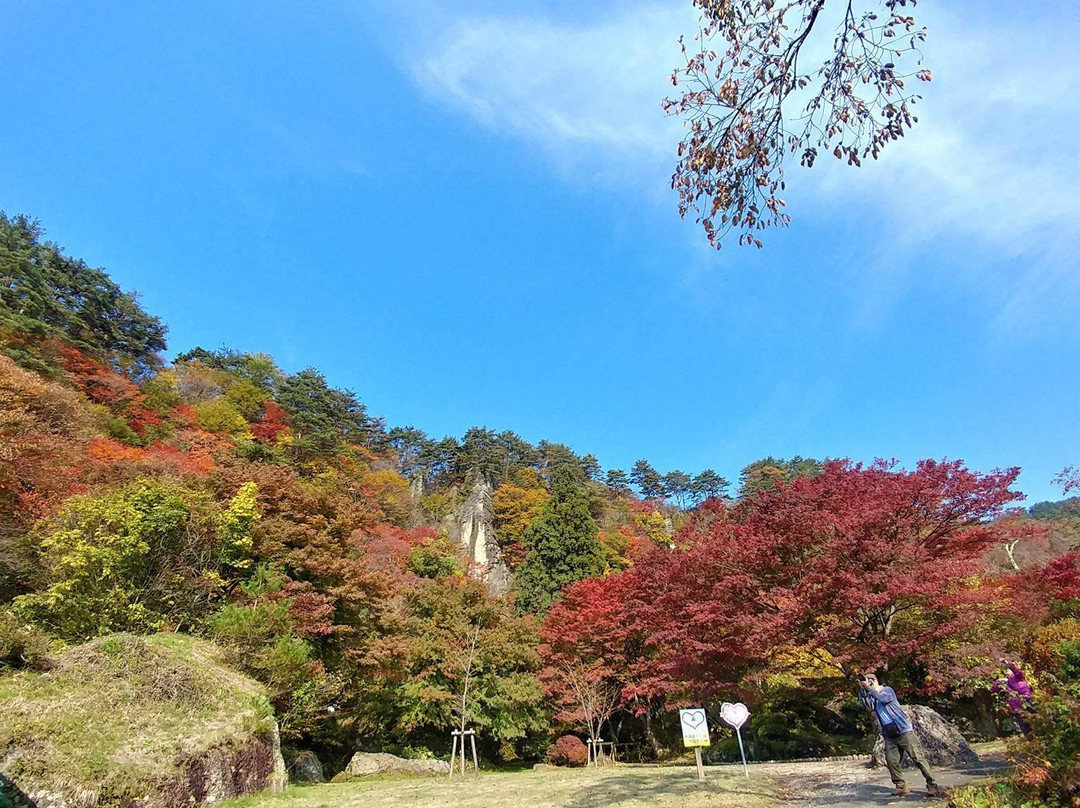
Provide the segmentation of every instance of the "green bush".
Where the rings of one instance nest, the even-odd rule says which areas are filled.
[[[444,537],[440,537],[413,549],[408,560],[408,568],[415,574],[423,578],[438,579],[462,573],[461,565],[457,556],[457,550],[454,544]]]
[[[121,443],[132,446],[141,446],[145,445],[145,441],[131,428],[127,421],[120,417],[110,417],[105,426],[110,437]]]
[[[1054,806],[1038,799],[1030,799],[1026,797],[1009,783],[997,783],[992,785],[968,786],[950,791],[950,808],[1054,808]]]
[[[1040,675],[1041,687],[1036,699],[1038,708],[1032,722],[1033,734],[1031,738],[1017,743],[1013,751],[1018,764],[1013,776],[997,784],[964,790],[952,803],[959,808],[1056,808],[1077,805],[1080,792],[1080,638],[1059,642],[1047,658],[1056,660],[1056,667]]]
[[[18,669],[22,668],[39,669],[48,668],[50,644],[46,636],[33,627],[26,624],[4,609],[0,614],[0,671],[7,667]]]
[[[343,687],[339,680],[326,674],[311,644],[297,635],[288,597],[284,596],[282,579],[263,564],[254,569],[250,578],[241,585],[241,598],[224,606],[208,620],[208,634],[225,652],[226,658],[236,667],[264,684],[280,717],[282,737],[294,739],[313,731],[319,719],[326,716],[327,707],[340,697]]]
[[[281,449],[258,441],[242,439],[237,442],[236,449],[237,456],[247,461],[261,463],[284,463],[285,455]]]
[[[38,591],[15,599],[15,612],[67,641],[78,641],[117,631],[149,633],[168,627],[190,627],[206,618],[212,598],[225,587],[226,579],[248,565],[251,542],[249,532],[258,516],[254,482],[243,485],[225,510],[214,504],[206,495],[175,483],[144,478],[119,489],[70,498],[55,516],[39,525],[41,545]]]

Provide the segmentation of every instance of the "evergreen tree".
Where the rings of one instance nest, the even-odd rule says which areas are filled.
[[[691,489],[695,497],[700,501],[725,496],[730,485],[729,481],[711,469],[705,469],[694,478]]]
[[[166,329],[159,319],[148,314],[139,306],[136,295],[123,292],[103,270],[89,267],[85,262],[66,256],[57,245],[43,240],[44,232],[38,223],[24,216],[9,217],[0,211],[0,331],[30,337],[30,344],[54,334],[61,335],[81,350],[111,363],[115,369],[131,370],[137,377],[160,366],[158,352],[164,350]],[[3,347],[20,364],[40,370],[48,370],[48,365],[19,345],[14,344]]]
[[[821,473],[823,466],[822,462],[812,458],[805,458],[797,455],[789,460],[780,459],[769,456],[754,462],[743,468],[740,474],[739,498],[747,498],[762,490],[774,489],[778,483],[788,483],[799,477],[816,477]]]
[[[592,453],[584,455],[581,459],[581,465],[587,477],[592,480],[596,481],[600,481],[602,476],[602,468],[598,459]]]
[[[680,508],[686,508],[692,491],[693,480],[690,475],[679,470],[674,470],[662,476],[662,483],[665,494],[675,499]]]
[[[388,434],[388,446],[396,454],[401,474],[407,479],[412,479],[425,473],[424,462],[425,453],[429,453],[434,443],[422,430],[412,426],[392,428]]]
[[[510,479],[513,473],[523,468],[535,468],[538,462],[538,452],[533,446],[511,430],[506,430],[497,436],[498,441],[504,452],[502,476],[503,481]]]
[[[461,447],[456,438],[448,435],[438,442],[430,441],[420,449],[419,461],[424,471],[425,477],[425,482],[437,485],[445,485],[454,481],[454,475]]]
[[[368,417],[366,408],[352,391],[330,388],[323,375],[314,368],[309,368],[285,379],[280,385],[275,399],[289,414],[291,423],[297,434],[297,443],[302,443],[304,448],[318,454],[330,454],[342,450],[344,443],[369,444],[383,429],[381,421]]]
[[[630,478],[644,499],[651,501],[661,500],[664,495],[664,489],[662,477],[651,465],[647,460],[641,459],[635,463],[630,473]]]
[[[225,347],[213,351],[197,347],[176,357],[175,363],[198,362],[206,367],[236,375],[246,380],[256,387],[270,394],[275,393],[279,384],[285,379],[285,375],[276,364],[272,357],[264,353],[253,354],[238,351]]]
[[[464,480],[470,472],[477,473],[491,485],[496,485],[503,473],[506,452],[505,447],[493,430],[483,427],[472,427],[465,434],[461,443],[461,449],[457,457],[457,475]]]
[[[607,473],[605,482],[610,491],[617,496],[625,496],[631,494],[630,480],[625,471],[618,469],[610,469]]]
[[[569,447],[563,444],[540,441],[536,448],[538,456],[538,470],[546,480],[553,481],[555,477],[563,473],[571,473],[577,483],[583,483],[588,476],[587,471],[580,457]]]
[[[590,510],[590,501],[586,491],[578,485],[574,475],[569,469],[563,468],[556,471],[552,484],[551,498],[545,505],[541,514],[525,531],[523,537],[529,555],[519,571],[517,608],[520,613],[544,613],[558,597],[563,587],[580,580],[601,575],[604,570],[603,552],[598,537],[598,528]]]

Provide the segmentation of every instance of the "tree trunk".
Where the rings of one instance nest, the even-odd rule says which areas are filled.
[[[655,758],[659,758],[661,754],[662,750],[653,730],[652,717],[652,707],[651,702],[647,705],[645,716],[645,733],[646,739],[652,750]]]

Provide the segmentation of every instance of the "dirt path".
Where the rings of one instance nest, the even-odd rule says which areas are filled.
[[[763,765],[756,767],[759,773],[771,777],[777,785],[778,796],[783,800],[783,804],[805,808],[877,808],[881,806],[922,803],[926,797],[922,777],[917,771],[905,772],[908,786],[913,790],[910,796],[901,798],[892,796],[892,784],[887,771],[883,768],[870,769],[861,761],[839,761],[835,762]],[[960,786],[979,778],[1002,772],[1007,766],[1004,755],[998,751],[982,753],[980,763],[936,772],[938,784],[946,788]],[[928,804],[943,804],[944,800]]]

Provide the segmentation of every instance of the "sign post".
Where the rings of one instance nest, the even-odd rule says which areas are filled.
[[[741,728],[747,720],[750,714],[744,703],[732,703],[724,702],[721,708],[721,716],[724,721],[735,729],[737,736],[744,769],[744,777],[749,777],[745,752],[743,742],[741,736]]]
[[[680,725],[683,736],[684,746],[694,749],[698,780],[705,780],[701,748],[710,746],[710,739],[705,710],[700,708],[680,709]]]

